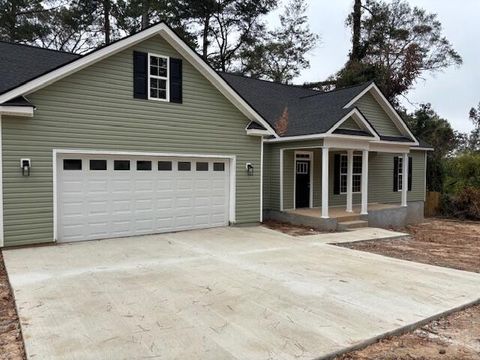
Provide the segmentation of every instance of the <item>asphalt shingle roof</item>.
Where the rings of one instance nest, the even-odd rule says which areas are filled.
[[[0,94],[19,86],[25,82],[30,80],[69,62],[81,56],[80,55],[45,49],[28,45],[16,44],[0,41]]]
[[[219,74],[268,122],[270,126],[275,127],[278,120],[283,116],[288,116],[288,124],[287,131],[281,136],[294,136],[323,133],[327,131],[353,109],[351,108],[343,109],[346,104],[372,83],[368,83],[327,92],[318,91],[295,86],[287,85],[225,73]]]
[[[281,136],[295,136],[324,133],[353,109],[343,107],[372,83],[368,83],[327,92],[323,92],[296,86],[255,79],[239,75],[224,73],[220,73],[224,80],[242,97],[275,129],[278,120],[282,115],[287,117],[288,121],[287,131]],[[0,41],[0,95],[17,87],[30,80],[78,59],[81,55],[58,51],[20,44],[16,44]],[[2,105],[33,106],[25,98],[16,98]],[[401,140],[397,139],[384,139],[392,141],[409,141],[405,138]],[[252,123],[248,128],[258,128]],[[421,146],[429,145],[421,141]]]

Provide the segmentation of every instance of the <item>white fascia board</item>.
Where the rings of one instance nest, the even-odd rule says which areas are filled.
[[[376,132],[368,122],[363,115],[358,109],[355,108],[345,116],[333,126],[330,130],[325,133],[329,135],[334,135],[333,132],[338,129],[341,125],[351,117],[358,123],[359,122],[364,125],[362,126],[369,131],[374,139],[376,140],[380,140],[380,138]]]
[[[272,134],[267,130],[251,129],[247,129],[246,131],[247,135],[252,136],[269,136]]]
[[[410,130],[396,110],[393,107],[380,90],[375,83],[373,83],[370,85],[348,103],[344,107],[344,109],[351,107],[355,103],[368,92],[371,92],[374,97],[380,105],[387,113],[391,119],[403,134],[407,134],[412,139],[415,141],[414,145],[419,145],[418,141],[414,135],[412,134]]]
[[[434,151],[434,148],[422,147],[412,147],[411,150],[412,151],[418,150],[419,151]]]
[[[263,125],[273,136],[278,137],[276,133],[268,123],[212,68],[164,23],[160,23],[119,41],[86,55],[59,68],[32,80],[0,96],[0,104],[19,96],[26,95],[36,91],[108,57],[124,50],[156,35],[160,35],[183,56],[203,75],[230,101],[247,117],[256,121]]]
[[[1,106],[0,104],[0,115],[14,116],[25,117],[33,117],[34,112],[34,108],[29,106]]]

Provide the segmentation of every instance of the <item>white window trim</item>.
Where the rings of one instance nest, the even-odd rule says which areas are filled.
[[[148,68],[147,72],[148,76],[148,82],[147,86],[148,96],[148,100],[153,100],[166,102],[170,102],[170,90],[169,92],[170,84],[170,59],[168,56],[156,54],[154,53],[148,53]],[[150,69],[151,61],[151,57],[161,58],[166,59],[167,63],[167,76],[165,77],[161,76],[151,75]],[[150,89],[151,79],[153,79],[166,80],[166,99],[151,97],[150,94]]]
[[[58,212],[57,208],[58,204],[57,185],[57,160],[59,155],[66,154],[91,155],[141,156],[152,157],[193,158],[194,160],[198,158],[208,158],[229,160],[230,181],[229,186],[229,221],[232,225],[236,223],[236,167],[237,159],[236,155],[204,154],[174,153],[122,151],[100,150],[70,149],[53,149],[52,154],[53,193],[53,224],[54,242],[57,242],[58,236],[57,226],[58,222]]]
[[[398,164],[397,177],[397,181],[398,187],[397,192],[402,192],[403,188],[403,182],[404,184],[403,177],[403,158],[402,156],[398,156]]]
[[[346,154],[340,154],[341,157],[340,162],[340,185],[339,183],[340,193],[342,195],[347,194],[348,190],[344,192],[341,191],[341,180],[342,176],[347,176],[348,178],[348,171],[347,173],[343,173],[341,172],[341,168],[342,158],[347,158],[347,165],[348,163],[348,155]],[[360,173],[358,173],[352,172],[352,176],[355,175],[360,175],[360,180],[362,175],[362,174],[361,170]],[[355,155],[354,153],[353,158],[358,157],[362,158],[362,155]],[[361,194],[361,190],[357,192],[353,192],[352,190],[352,194]],[[353,183],[352,186],[353,188]]]

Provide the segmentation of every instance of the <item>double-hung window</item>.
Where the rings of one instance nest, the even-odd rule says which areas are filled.
[[[361,193],[361,186],[362,164],[362,156],[358,155],[354,155],[353,158],[352,186],[352,193]],[[346,154],[342,154],[340,160],[340,194],[347,194],[348,174],[348,157]]]
[[[398,191],[402,191],[403,187],[403,157],[398,157],[398,166],[397,177]]]
[[[148,54],[148,85],[149,89],[148,95],[150,99],[165,101],[169,101],[169,58],[164,56]]]

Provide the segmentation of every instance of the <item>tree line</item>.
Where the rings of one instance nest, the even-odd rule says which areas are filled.
[[[279,0],[65,0],[0,0],[0,40],[37,45],[48,48],[82,54],[103,45],[107,45],[117,39],[137,32],[163,19],[191,46],[218,71],[233,71],[282,82],[289,82],[309,65],[306,54],[317,45],[319,37],[310,30],[306,13],[307,7],[306,0],[290,0],[284,7],[279,16],[279,26],[273,29],[268,29],[265,17],[279,7]]]

